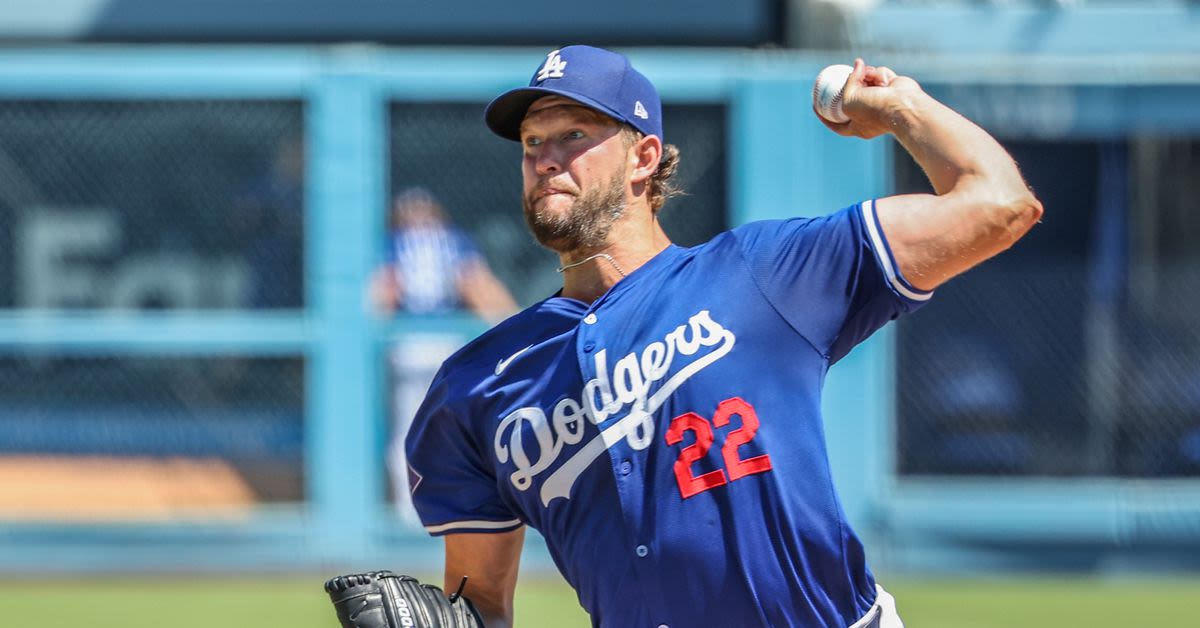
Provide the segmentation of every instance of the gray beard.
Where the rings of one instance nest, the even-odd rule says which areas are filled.
[[[562,253],[583,249],[588,250],[601,248],[607,244],[607,238],[613,225],[623,214],[625,209],[624,178],[619,172],[604,185],[577,197],[568,212],[562,215],[535,209],[527,196],[523,200],[525,220],[531,232],[540,244],[557,252]]]

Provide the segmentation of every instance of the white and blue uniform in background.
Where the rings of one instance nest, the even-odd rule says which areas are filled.
[[[877,590],[860,542],[847,524],[830,476],[820,411],[821,389],[828,368],[886,322],[921,305],[931,294],[914,289],[899,275],[869,201],[821,218],[758,222],[742,226],[694,248],[668,247],[591,304],[557,296],[546,299],[495,327],[448,359],[434,381],[408,438],[410,488],[423,524],[431,534],[504,532],[528,524],[543,535],[556,563],[597,626],[850,626],[869,613]]]
[[[465,309],[459,284],[461,278],[467,267],[483,264],[483,258],[470,236],[460,229],[447,225],[408,227],[394,231],[389,237],[386,259],[391,271],[402,286],[403,294],[401,306],[404,311],[416,314],[447,313]]]

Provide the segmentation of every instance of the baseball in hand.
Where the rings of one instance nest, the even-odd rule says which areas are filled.
[[[831,122],[841,124],[849,121],[849,117],[845,115],[842,107],[843,91],[849,76],[854,69],[848,65],[839,64],[826,67],[818,75],[814,83],[813,92],[813,105],[820,116]]]

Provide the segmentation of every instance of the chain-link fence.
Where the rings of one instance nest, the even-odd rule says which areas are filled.
[[[13,100],[0,103],[0,308],[24,313],[75,310],[226,310],[302,306],[303,175],[302,108],[299,102],[239,101],[73,101]],[[11,349],[0,357],[0,516],[23,518],[156,518],[189,512],[243,509],[260,502],[293,502],[303,499],[303,443],[304,361],[300,358],[110,356]]]
[[[0,518],[155,518],[197,512],[243,509],[262,502],[296,502],[304,498],[303,445],[304,365],[300,358],[68,357],[0,357],[0,398],[5,399],[0,426]]]
[[[1007,144],[1046,209],[1044,221],[1010,251],[942,287],[926,309],[899,322],[898,395],[898,461],[901,474],[1163,477],[1200,475],[1200,334],[1194,322],[1200,308],[1200,250],[1194,246],[1200,227],[1196,201],[1200,177],[1200,140],[1141,138],[1126,142],[1013,141]],[[915,163],[898,150],[896,184],[900,191],[928,190]]]
[[[299,102],[186,101],[21,101],[0,102],[0,308],[242,309],[303,306],[303,177],[302,106]]]

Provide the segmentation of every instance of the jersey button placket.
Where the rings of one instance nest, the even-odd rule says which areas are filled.
[[[581,319],[584,325],[580,325],[577,330],[577,349],[584,383],[596,376],[594,363],[590,355],[596,350],[597,344],[591,337],[597,332],[591,327],[597,320],[596,313],[590,312]]]

